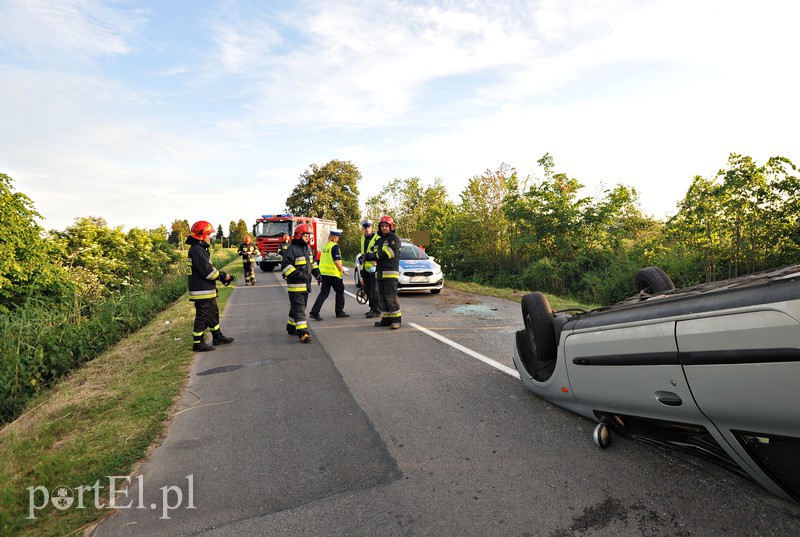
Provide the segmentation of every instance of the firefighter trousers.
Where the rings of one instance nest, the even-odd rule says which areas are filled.
[[[379,300],[381,315],[381,324],[387,326],[401,323],[401,313],[398,295],[398,283],[396,279],[377,279],[378,300]]]
[[[203,342],[203,336],[207,328],[210,328],[214,333],[220,329],[219,322],[219,309],[215,298],[193,301],[195,306],[196,314],[193,329],[193,343],[198,344]]]
[[[286,329],[289,334],[295,334],[301,338],[308,333],[308,328],[306,316],[306,309],[309,293],[305,292],[294,291],[289,293],[290,309]]]
[[[243,261],[243,270],[245,282],[248,283],[254,284],[256,283],[254,271],[255,263],[254,261]]]

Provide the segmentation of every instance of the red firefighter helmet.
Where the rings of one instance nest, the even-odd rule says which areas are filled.
[[[383,223],[388,223],[390,227],[390,231],[395,231],[395,223],[393,219],[389,216],[388,215],[384,215],[380,217],[379,222],[379,226]]]
[[[251,239],[249,235],[245,235],[244,239],[244,243],[247,244],[249,244],[251,241]]]
[[[300,239],[303,234],[308,233],[312,233],[310,226],[307,224],[300,224],[295,228],[294,233],[294,238],[296,239]]]
[[[191,230],[191,236],[201,241],[205,239],[205,237],[213,233],[214,229],[213,225],[207,221],[198,221],[192,225]]]

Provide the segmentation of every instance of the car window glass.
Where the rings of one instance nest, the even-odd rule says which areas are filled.
[[[401,245],[399,257],[402,260],[424,260],[429,258],[426,253],[415,245],[408,243],[402,243]]]

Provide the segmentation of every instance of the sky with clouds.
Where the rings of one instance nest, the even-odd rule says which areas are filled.
[[[800,4],[783,0],[374,0],[0,0],[0,171],[14,178],[14,189],[31,197],[46,229],[63,229],[81,216],[100,216],[112,226],[153,228],[180,219],[207,219],[227,230],[229,222],[283,210],[286,199],[308,167],[335,159],[352,161],[364,175],[360,187],[362,203],[394,178],[420,177],[425,185],[440,177],[455,202],[470,178],[508,163],[523,176],[542,177],[536,161],[549,151],[556,169],[583,183],[589,196],[622,182],[637,189],[644,212],[661,219],[672,214],[694,176],[714,177],[732,152],[751,156],[760,163],[775,155],[800,163],[796,27]]]

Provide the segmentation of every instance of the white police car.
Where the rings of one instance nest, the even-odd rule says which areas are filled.
[[[429,291],[434,294],[440,293],[443,287],[443,273],[440,265],[434,261],[433,257],[429,256],[420,248],[407,239],[402,239],[399,254],[399,265],[400,273],[398,283],[399,292],[416,291]]]

